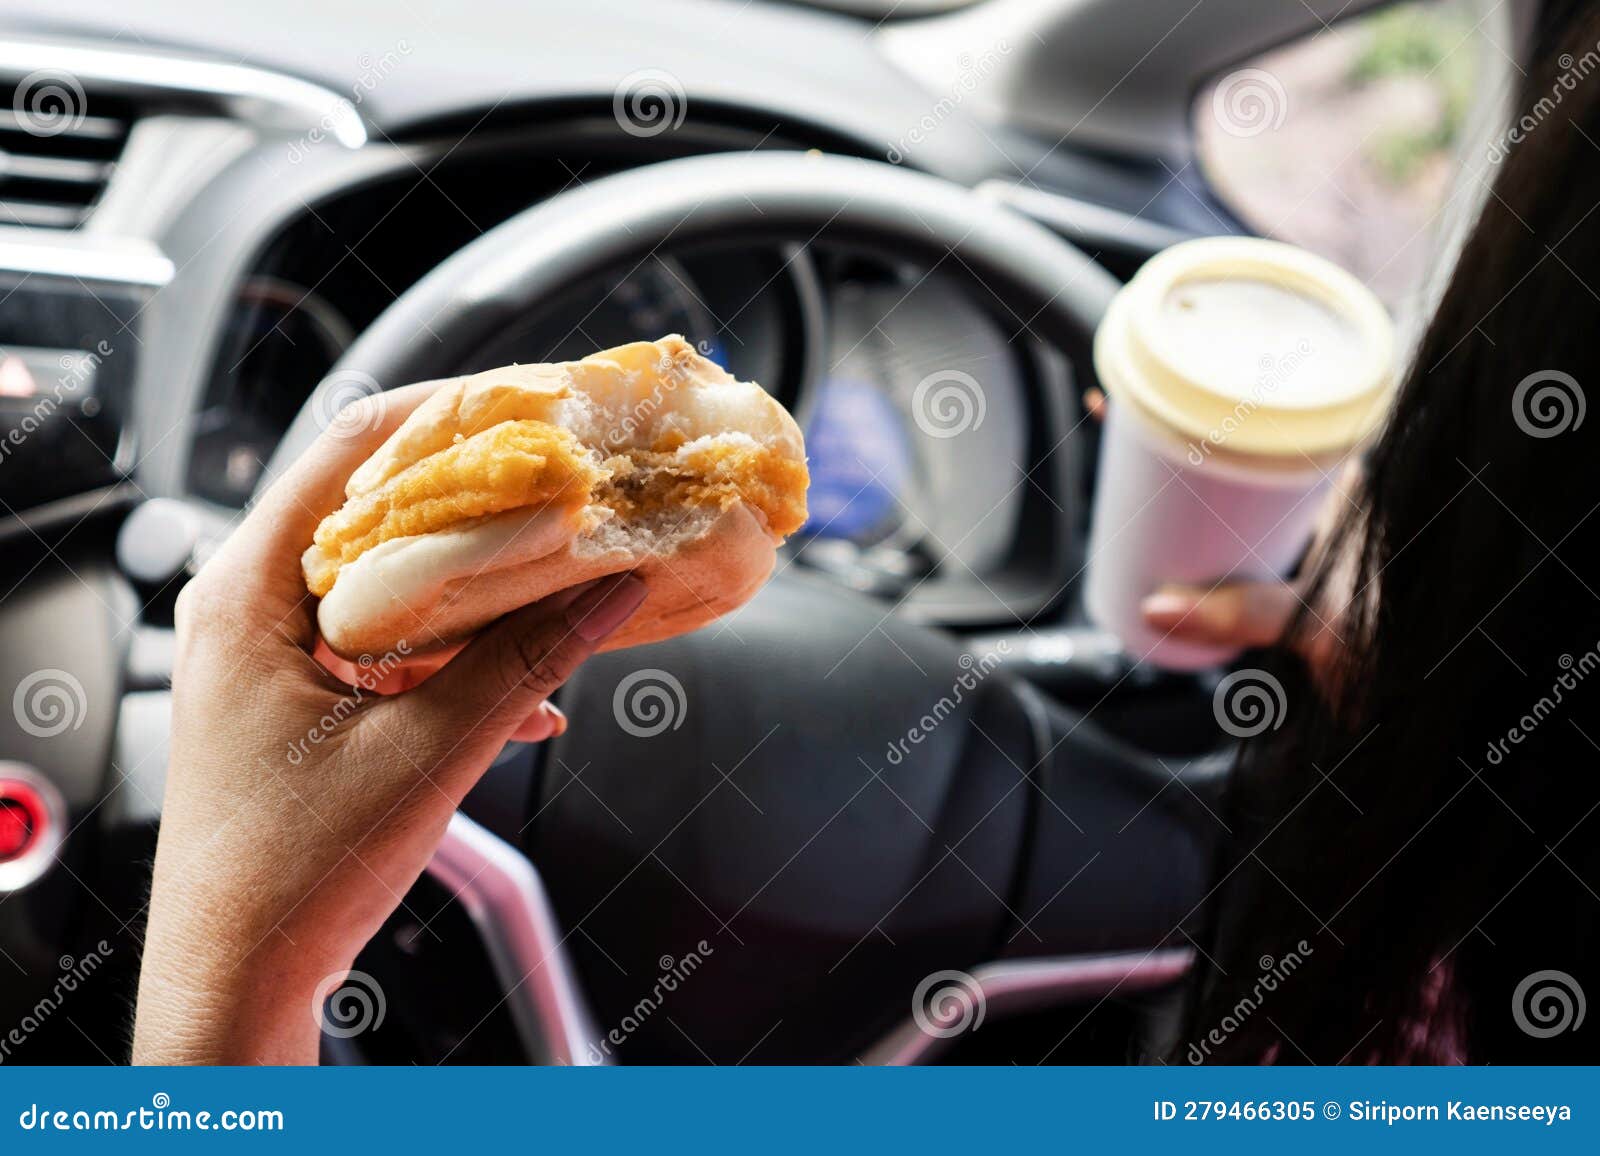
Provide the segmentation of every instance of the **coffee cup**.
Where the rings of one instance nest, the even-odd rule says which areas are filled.
[[[1089,618],[1117,635],[1132,658],[1170,669],[1195,670],[1227,662],[1235,649],[1197,644],[1146,626],[1139,608],[1144,598],[1166,583],[1208,587],[1226,581],[1285,577],[1301,557],[1339,466],[1382,421],[1395,385],[1394,327],[1381,302],[1357,279],[1325,259],[1292,246],[1255,238],[1215,237],[1180,243],[1153,257],[1115,297],[1096,333],[1093,361],[1108,402],[1102,437],[1084,591]]]

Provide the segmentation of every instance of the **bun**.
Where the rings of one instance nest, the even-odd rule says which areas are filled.
[[[512,610],[573,585],[631,569],[650,589],[641,609],[603,645],[608,650],[657,641],[701,626],[747,602],[772,572],[778,544],[804,522],[806,475],[802,434],[784,407],[754,384],[736,381],[677,335],[607,350],[576,362],[509,367],[457,379],[430,396],[348,480],[345,505],[324,519],[301,561],[309,590],[321,596],[317,622],[331,650],[349,660],[392,652],[422,653],[455,645]]]

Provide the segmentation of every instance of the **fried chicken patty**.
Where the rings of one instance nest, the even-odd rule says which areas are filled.
[[[538,420],[508,420],[475,433],[406,467],[374,490],[354,497],[320,523],[313,539],[328,563],[307,574],[311,592],[321,598],[333,587],[339,570],[383,542],[462,526],[495,514],[534,507],[577,513],[590,506],[602,517],[645,518],[682,506],[727,508],[742,500],[761,513],[773,535],[788,536],[806,519],[807,466],[748,439],[686,444],[681,437],[662,438],[651,448],[625,448],[603,459],[566,429]]]

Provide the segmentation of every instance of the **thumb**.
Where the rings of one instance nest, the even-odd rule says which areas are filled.
[[[1244,582],[1209,588],[1166,586],[1144,600],[1141,607],[1147,625],[1178,639],[1203,644],[1249,648],[1273,645],[1279,640],[1294,613],[1298,599],[1293,587],[1284,582]]]
[[[497,752],[532,714],[646,599],[647,584],[630,573],[602,579],[577,593],[563,592],[507,615],[482,632],[443,668],[421,685],[382,703],[382,708],[402,711],[428,744],[441,746],[440,759],[476,769],[474,755]],[[437,774],[447,781],[453,777],[454,766],[440,766]]]

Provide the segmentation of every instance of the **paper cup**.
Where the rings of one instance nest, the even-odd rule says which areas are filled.
[[[1084,599],[1090,618],[1116,634],[1134,658],[1168,668],[1190,670],[1225,663],[1237,650],[1189,644],[1147,628],[1138,607],[1146,596],[1167,583],[1207,586],[1223,581],[1283,577],[1303,552],[1338,466],[1382,420],[1395,384],[1393,326],[1381,303],[1356,279],[1320,257],[1287,245],[1251,238],[1208,238],[1173,246],[1147,263],[1114,300],[1095,337],[1095,366],[1110,403],[1102,437]]]

